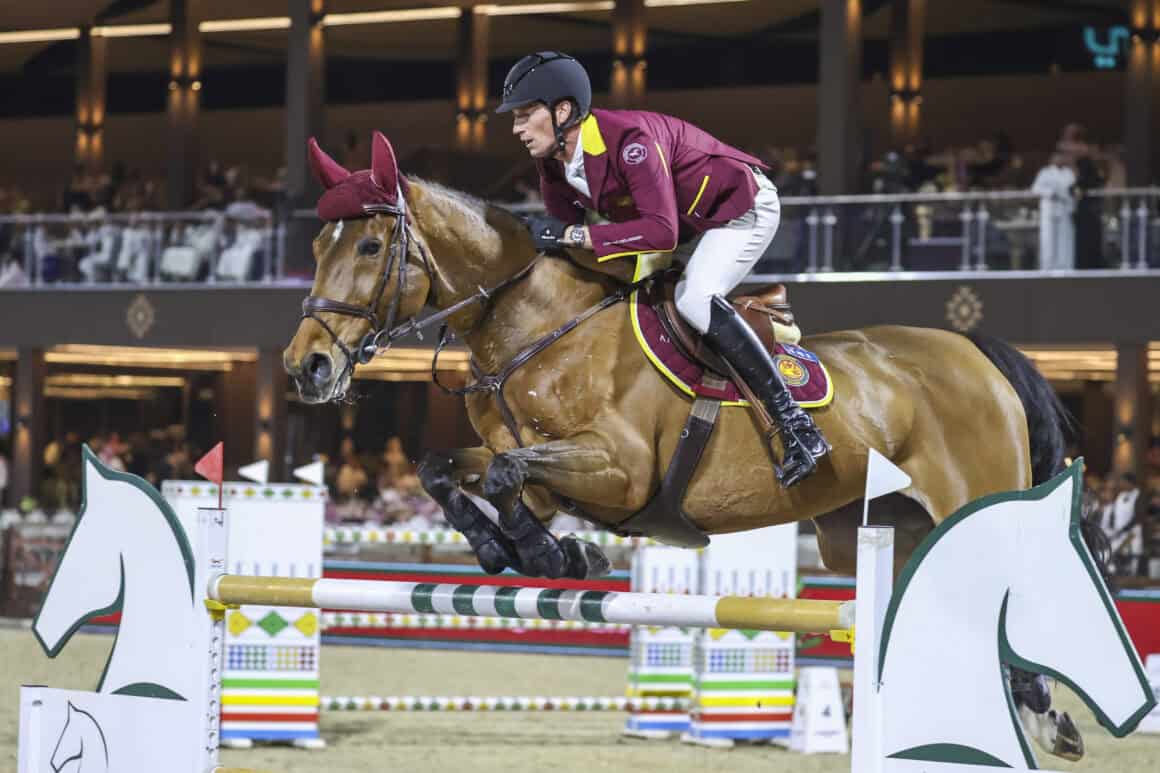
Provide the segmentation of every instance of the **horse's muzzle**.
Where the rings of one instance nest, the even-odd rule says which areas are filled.
[[[333,361],[330,355],[324,352],[311,352],[304,357],[298,367],[286,367],[287,371],[294,381],[300,396],[307,402],[313,403],[325,401],[334,387],[335,370]]]

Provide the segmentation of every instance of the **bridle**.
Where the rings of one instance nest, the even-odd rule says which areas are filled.
[[[355,365],[369,363],[378,353],[389,349],[394,342],[413,333],[421,338],[423,329],[442,322],[467,306],[478,302],[486,309],[493,295],[527,276],[539,260],[534,260],[515,274],[490,289],[479,287],[475,293],[443,310],[420,319],[414,318],[395,326],[405,284],[410,246],[414,242],[430,284],[430,293],[435,294],[436,280],[426,248],[421,240],[415,238],[407,218],[405,199],[400,191],[397,205],[383,203],[363,204],[362,209],[367,215],[390,214],[396,217],[390,241],[386,265],[366,305],[359,305],[312,295],[303,300],[301,320],[309,318],[321,326],[345,355],[346,364],[334,383],[341,384],[353,373]],[[320,317],[318,313],[332,313],[366,319],[372,328],[360,341],[354,350]],[[378,311],[393,273],[397,274],[398,280],[385,317],[380,320]],[[440,351],[446,339],[445,332],[440,337]],[[333,399],[340,400],[346,396],[345,392],[335,395]],[[437,364],[438,349],[432,365],[433,374]]]
[[[396,333],[392,326],[396,318],[404,289],[410,244],[413,238],[406,214],[405,200],[400,194],[397,205],[383,203],[363,204],[362,209],[367,216],[378,214],[390,214],[396,217],[390,240],[386,265],[371,294],[370,299],[364,306],[312,295],[303,300],[301,320],[309,318],[321,326],[345,355],[347,363],[335,383],[341,384],[353,371],[356,364],[367,364],[380,350],[388,348],[394,340],[407,332]],[[325,320],[317,315],[324,312],[366,319],[372,328],[359,342],[354,352]],[[395,291],[390,300],[386,316],[380,320],[378,312],[392,274],[397,274],[398,280]],[[426,252],[419,241],[415,240],[422,258],[424,271],[431,277],[431,271]]]

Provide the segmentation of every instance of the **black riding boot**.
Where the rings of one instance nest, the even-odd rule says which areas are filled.
[[[714,296],[711,303],[711,315],[709,329],[704,338],[716,353],[728,362],[758,397],[771,417],[779,424],[784,454],[778,477],[783,486],[790,487],[811,474],[817,466],[817,461],[832,449],[809,415],[795,402],[778,374],[773,360],[757,336],[729,302],[719,296]]]

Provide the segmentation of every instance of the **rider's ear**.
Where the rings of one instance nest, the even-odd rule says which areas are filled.
[[[571,117],[573,108],[571,101],[565,99],[558,103],[555,108],[556,118],[557,124],[559,125],[564,123]]]

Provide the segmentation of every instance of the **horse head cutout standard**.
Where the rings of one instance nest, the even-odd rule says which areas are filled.
[[[887,758],[1033,769],[1037,764],[1014,707],[1003,668],[1012,666],[1054,676],[1075,691],[1113,735],[1124,736],[1156,705],[1146,675],[1098,568],[1080,534],[1082,465],[1078,462],[1052,480],[1025,491],[982,498],[942,523],[913,555],[901,574],[887,612],[879,658],[879,705],[883,726],[883,753]],[[937,700],[938,709],[931,708],[934,696],[956,696]]]
[[[83,452],[83,502],[75,525],[31,629],[49,657],[56,657],[78,629],[95,618],[120,612],[121,620],[110,656],[97,688],[97,692],[186,700],[200,689],[194,669],[173,668],[174,663],[191,662],[189,633],[206,613],[196,605],[194,556],[178,517],[157,491],[140,477],[107,469],[86,446]]]
[[[52,773],[107,773],[109,766],[109,752],[104,733],[95,719],[90,713],[78,708],[69,700],[66,721],[50,760]]]

